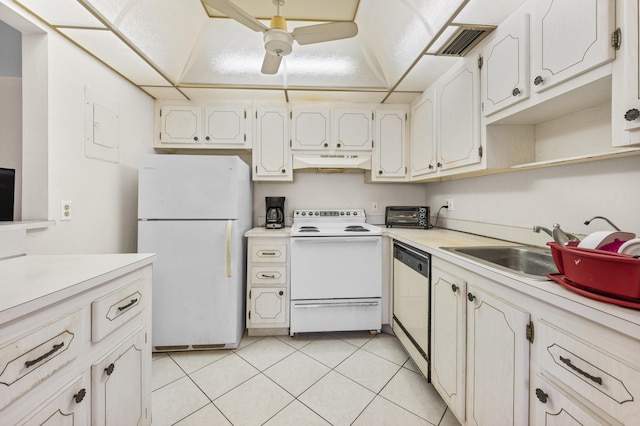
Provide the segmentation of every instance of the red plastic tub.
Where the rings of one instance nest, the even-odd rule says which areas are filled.
[[[573,246],[564,247],[552,242],[547,243],[551,248],[553,258],[560,273],[564,275],[567,280],[585,289],[612,297],[636,301],[640,301],[640,260],[629,255],[593,249],[580,248]]]

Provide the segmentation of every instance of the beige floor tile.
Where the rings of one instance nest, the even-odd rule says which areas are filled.
[[[320,337],[317,333],[304,333],[302,334],[298,334],[294,337],[288,336],[276,336],[279,340],[291,346],[296,349],[300,349],[303,347],[316,340]]]
[[[231,426],[231,424],[217,408],[211,403],[207,405],[176,424],[178,426]]]
[[[306,391],[297,399],[335,426],[350,425],[375,396],[374,393],[338,373],[332,371]]]
[[[444,416],[439,425],[440,426],[460,426],[460,422],[458,420],[454,415],[451,410],[447,408],[447,409]]]
[[[194,372],[190,376],[195,382],[206,394],[212,400],[214,400],[252,377],[260,372],[233,352],[231,354]]]
[[[419,374],[422,374],[420,370],[410,357],[404,364],[403,367],[408,369]]]
[[[431,384],[421,375],[404,368],[402,368],[384,388],[379,395],[389,400],[434,424],[438,424],[444,413],[446,408],[445,404]]]
[[[328,367],[308,356],[300,352],[294,352],[294,353],[264,371],[264,373],[275,382],[296,397],[299,395],[330,371]]]
[[[186,375],[184,371],[169,357],[167,356],[154,360],[152,366],[152,390],[155,390],[172,382]]]
[[[399,425],[406,426],[432,426],[432,424],[426,420],[421,418],[391,402],[379,396],[377,396],[367,407],[361,415],[354,421],[353,426],[395,426]]]
[[[230,350],[221,349],[223,350],[194,351],[174,352],[169,353],[169,356],[185,371],[189,374],[203,367],[221,359],[233,352]]]
[[[353,345],[357,347],[361,347],[375,336],[371,334],[370,335],[369,331],[349,331],[345,332],[338,332],[330,334],[335,337]]]
[[[155,361],[164,358],[168,356],[167,353],[163,352],[153,352],[152,355],[152,361]]]
[[[354,346],[339,339],[331,338],[320,338],[303,347],[300,351],[310,356],[320,362],[331,368],[333,368],[343,361],[358,349]]]
[[[245,333],[241,339],[241,340],[238,346],[239,347],[234,350],[238,350],[250,345],[261,340],[265,338],[265,336],[249,336]]]
[[[152,393],[152,421],[154,426],[171,425],[210,403],[209,399],[200,390],[189,378],[185,376],[157,390]]]
[[[261,340],[234,352],[256,368],[261,371],[273,365],[294,352],[295,349],[274,337],[266,337]]]
[[[235,425],[244,426],[261,425],[289,404],[294,398],[289,394],[261,373],[214,401],[215,406]]]
[[[401,366],[410,358],[396,337],[386,334],[378,334],[363,346],[362,349],[366,350]]]
[[[396,373],[401,367],[385,359],[366,351],[360,350],[353,354],[334,369],[336,371],[355,381],[361,385],[376,393],[380,391]]]
[[[330,424],[303,404],[296,400],[294,401],[278,413],[263,425],[268,426],[330,426]]]

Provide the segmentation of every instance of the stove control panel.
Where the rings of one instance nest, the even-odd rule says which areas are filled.
[[[324,219],[327,220],[343,219],[348,218],[365,218],[365,213],[364,209],[344,209],[340,210],[294,210],[294,218],[312,218],[320,220]]]

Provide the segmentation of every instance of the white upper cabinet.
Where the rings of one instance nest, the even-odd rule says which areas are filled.
[[[159,144],[200,144],[202,123],[202,108],[199,106],[165,106],[160,111],[160,120],[161,126]]]
[[[334,139],[336,148],[347,150],[361,150],[368,151],[372,149],[373,131],[373,111],[369,108],[360,108],[356,109],[336,109],[334,112]]]
[[[286,107],[257,107],[255,112],[256,126],[256,139],[254,148],[252,152],[253,166],[253,180],[268,180],[291,181],[293,178],[291,153],[289,145],[289,114]]]
[[[612,81],[613,98],[612,105],[612,124],[613,132],[612,145],[615,147],[636,146],[640,145],[640,68],[639,64],[640,14],[639,0],[630,0],[618,5],[619,21],[621,21],[622,41],[618,59],[614,63],[614,77]]]
[[[405,147],[405,136],[406,114],[405,110],[377,110],[375,113],[375,127],[374,152],[372,162],[371,181],[377,181],[389,179],[395,180],[406,178]]]
[[[247,141],[247,133],[245,129],[245,124],[247,116],[247,112],[242,105],[225,105],[223,106],[206,106],[204,116],[204,144],[214,147],[243,147]]]
[[[615,50],[611,45],[611,36],[615,29],[615,0],[537,0],[532,23],[532,76],[535,92],[541,92],[577,75],[581,74],[615,58]]]
[[[417,103],[412,108],[410,156],[410,178],[415,179],[424,177],[437,171],[436,165],[435,118],[435,114],[436,92],[435,88],[430,88],[425,92]]]
[[[483,115],[486,116],[528,98],[530,85],[529,72],[529,38],[530,14],[525,14],[502,24],[497,29],[492,42],[482,49],[481,83],[482,87],[482,107]]]
[[[333,149],[333,143],[331,140],[331,117],[330,110],[326,108],[294,107],[290,113],[291,123],[291,148],[295,150],[322,150]]]
[[[475,57],[469,57],[461,66],[454,69],[443,78],[438,85],[436,134],[437,146],[437,168],[444,170],[479,163],[481,159],[480,140],[480,105],[479,70]]]

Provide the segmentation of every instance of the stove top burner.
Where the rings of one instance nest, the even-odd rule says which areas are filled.
[[[360,225],[349,225],[351,226],[347,226],[344,230],[347,232],[370,232],[370,229],[368,229]]]

